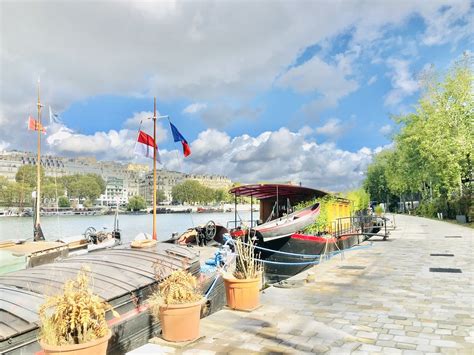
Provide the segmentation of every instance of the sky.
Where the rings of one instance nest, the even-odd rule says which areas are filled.
[[[163,168],[178,171],[225,175],[238,182],[292,182],[332,191],[343,191],[361,186],[368,165],[377,153],[390,147],[391,135],[398,129],[390,117],[411,112],[421,93],[420,78],[428,71],[444,74],[453,63],[473,48],[474,11],[472,1],[405,0],[365,1],[251,1],[239,0],[217,1],[0,1],[0,150],[36,150],[35,134],[25,128],[28,116],[36,117],[37,81],[41,82],[42,119],[48,130],[41,142],[45,153],[63,156],[94,156],[98,159],[140,163],[149,162],[133,154],[139,127],[152,135],[153,96],[157,98],[158,115],[167,115],[190,144],[192,154],[184,159],[180,143],[174,143],[167,119],[158,120],[158,142]],[[60,118],[59,122],[49,122],[49,106]]]

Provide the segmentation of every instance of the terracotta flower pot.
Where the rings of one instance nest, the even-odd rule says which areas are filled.
[[[232,309],[241,310],[253,310],[259,306],[260,286],[260,277],[252,279],[244,279],[228,278],[224,277],[225,290],[226,290],[227,305]]]
[[[197,302],[192,303],[164,305],[160,306],[160,321],[162,329],[162,338],[171,342],[179,342],[195,340],[199,337],[199,328],[201,308],[204,299]]]
[[[41,341],[40,340],[40,344],[44,351],[45,355],[51,354],[52,355],[105,355],[107,351],[108,342],[111,337],[111,333],[110,330],[107,336],[85,343],[81,344],[65,345],[59,346],[55,346],[49,345]]]

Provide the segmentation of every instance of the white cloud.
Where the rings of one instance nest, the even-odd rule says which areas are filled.
[[[474,14],[472,10],[472,2],[468,1],[458,1],[439,8],[429,9],[423,14],[426,25],[426,29],[422,39],[423,44],[428,46],[439,45],[447,43],[455,43],[466,37],[472,40],[473,34],[472,28],[474,25]]]
[[[207,107],[207,104],[205,103],[194,103],[187,106],[187,107],[183,109],[182,113],[193,114],[197,113],[198,112]]]
[[[335,58],[337,65],[333,66],[316,59],[284,74],[289,84],[299,90],[312,90],[320,92],[323,97],[307,107],[317,109],[335,106],[339,99],[357,88],[355,81],[346,77],[352,73],[353,58],[358,57],[358,45],[382,37],[388,25],[400,24],[415,13],[420,13],[429,24],[429,37],[435,37],[433,28],[444,28],[433,24],[443,21],[452,24],[456,17],[471,21],[467,2],[445,1],[363,2],[278,2],[269,7],[267,2],[164,2],[142,1],[63,2],[59,7],[56,2],[41,1],[31,2],[1,1],[0,8],[2,40],[0,46],[0,67],[9,69],[3,71],[0,83],[0,127],[11,126],[0,133],[2,139],[14,124],[14,120],[34,110],[35,84],[37,77],[41,74],[44,100],[61,112],[74,102],[92,96],[104,94],[119,95],[157,95],[162,99],[185,99],[196,103],[217,97],[236,98],[248,98],[271,87],[278,75],[284,72],[306,47],[331,39],[350,28],[354,29],[355,34],[351,51]],[[315,81],[315,85],[304,78],[293,77],[304,68]],[[453,9],[444,13],[437,10],[445,3],[452,3]],[[45,21],[37,25],[37,18],[50,18],[53,13],[56,21]],[[318,75],[328,78],[333,73],[324,84]],[[449,32],[445,38],[449,40],[455,33]]]
[[[359,186],[363,178],[363,174],[375,151],[365,147],[356,152],[352,152],[339,149],[335,144],[319,144],[299,132],[293,132],[284,127],[276,131],[268,131],[254,137],[245,134],[231,139],[226,133],[211,129],[202,132],[196,140],[191,143],[192,154],[187,158],[183,158],[181,152],[162,152],[162,158],[167,169],[184,169],[189,172],[210,173],[226,175],[230,177],[235,181],[245,182],[274,181],[289,181],[300,182],[304,185],[331,190],[340,191]]]
[[[368,81],[367,84],[369,86],[373,84],[377,81],[377,75],[372,76]]]
[[[332,136],[335,137],[339,136],[343,133],[345,129],[340,119],[334,118],[330,118],[324,125],[317,128],[316,129],[316,133],[328,136]]]
[[[384,104],[388,106],[395,106],[402,102],[404,98],[412,95],[419,90],[419,83],[414,79],[412,74],[409,68],[410,64],[409,61],[398,59],[391,58],[387,60],[387,64],[391,69],[391,78],[392,90],[386,95],[385,99]]]
[[[257,118],[262,113],[263,109],[262,107],[250,107],[246,106],[236,107],[230,105],[224,104],[215,104],[208,107],[202,110],[200,114],[202,119],[209,127],[221,129],[239,120],[253,120]]]
[[[98,131],[91,135],[84,134],[77,132],[63,124],[52,124],[47,127],[48,134],[46,140],[49,149],[58,154],[79,156],[77,155],[94,155],[101,159],[114,160],[131,160],[135,159],[134,148],[139,128],[149,134],[153,135],[153,127],[152,120],[148,119],[154,113],[145,111],[136,113],[132,117],[126,120],[122,129],[118,130],[110,130],[107,132]],[[164,128],[161,122],[157,122],[156,142],[159,144],[166,140],[168,136],[168,129]]]
[[[7,149],[10,145],[9,143],[4,141],[0,141],[0,152],[4,151],[8,150]]]
[[[390,134],[393,130],[393,129],[392,125],[388,124],[387,124],[383,126],[379,129],[379,131],[382,135],[386,135]]]
[[[344,61],[345,70],[337,66],[329,65],[318,57],[314,57],[301,65],[290,69],[277,80],[277,85],[284,88],[290,88],[297,92],[302,94],[315,92],[323,96],[315,100],[304,108],[308,111],[320,111],[323,109],[336,106],[339,100],[357,89],[358,85],[355,80],[347,78],[344,72],[350,72],[347,68],[348,63]]]

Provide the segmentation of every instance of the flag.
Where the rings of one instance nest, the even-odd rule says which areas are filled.
[[[59,117],[59,115],[53,112],[51,106],[49,106],[49,116],[50,124],[57,123],[62,123]]]
[[[39,129],[42,133],[46,134],[46,130],[43,126],[30,116],[29,115],[28,124],[28,130],[34,130],[38,131]]]
[[[159,153],[158,148],[154,141],[153,137],[140,130],[139,132],[137,141],[135,147],[135,154],[147,157],[153,159],[153,148],[156,147],[157,149],[157,160],[161,165],[161,159]]]
[[[189,156],[191,153],[191,151],[187,141],[186,140],[174,125],[170,122],[170,124],[174,140],[174,142],[181,142],[183,147],[183,153],[185,157]]]

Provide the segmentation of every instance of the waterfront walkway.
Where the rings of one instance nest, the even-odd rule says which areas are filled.
[[[268,288],[261,296],[262,307],[250,313],[225,310],[220,311],[201,321],[201,339],[185,347],[174,347],[167,344],[148,344],[130,353],[135,354],[170,352],[193,354],[272,352],[280,353],[375,354],[420,354],[427,353],[474,354],[474,315],[473,311],[474,289],[473,265],[474,253],[474,231],[466,227],[422,218],[396,215],[396,228],[386,242],[374,236],[372,247],[345,253],[343,260],[338,256],[292,279],[303,279],[314,276],[315,280],[296,288]],[[460,269],[461,273],[431,272],[429,268]]]

